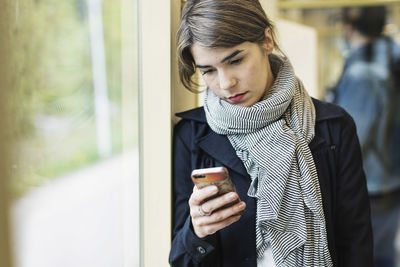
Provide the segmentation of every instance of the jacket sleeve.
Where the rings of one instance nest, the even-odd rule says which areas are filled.
[[[370,218],[370,207],[366,184],[365,175],[362,166],[362,160],[359,142],[356,133],[356,129],[352,118],[346,114],[345,119],[345,123],[341,131],[337,154],[338,169],[336,195],[337,193],[335,232],[335,240],[338,266],[343,267],[347,266],[356,267],[366,267],[373,266],[373,253],[372,232]]]
[[[192,170],[191,157],[192,149],[190,149],[191,135],[190,127],[189,123],[181,122],[175,128],[173,150],[173,236],[172,245],[169,257],[170,266],[218,266],[215,264],[216,258],[216,252],[215,248],[217,243],[217,238],[215,234],[202,239],[198,238],[194,233],[191,223],[190,211],[188,201],[193,190],[193,186],[190,176]]]

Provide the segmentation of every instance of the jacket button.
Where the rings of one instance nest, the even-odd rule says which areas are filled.
[[[198,252],[202,254],[205,254],[206,252],[206,251],[202,246],[198,246],[197,249]]]

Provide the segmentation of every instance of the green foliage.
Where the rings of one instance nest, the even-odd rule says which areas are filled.
[[[10,28],[10,36],[14,47],[12,54],[13,85],[10,102],[12,106],[12,116],[15,123],[14,136],[17,148],[13,159],[15,176],[14,189],[17,195],[37,185],[100,159],[97,153],[94,113],[93,88],[89,30],[86,0],[25,0],[15,2],[12,9],[16,10],[15,19]],[[113,153],[121,152],[121,72],[120,1],[103,0],[103,17],[108,86],[111,110]]]

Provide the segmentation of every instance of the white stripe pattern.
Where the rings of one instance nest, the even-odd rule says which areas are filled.
[[[272,70],[276,77],[273,85],[267,93],[264,99],[250,107],[242,107],[234,105],[220,99],[211,90],[207,90],[204,108],[209,126],[219,134],[227,135],[238,156],[243,162],[252,181],[247,195],[257,198],[256,233],[256,244],[258,258],[262,257],[267,246],[271,246],[274,260],[277,266],[332,266],[327,240],[325,222],[319,185],[316,168],[308,145],[314,136],[315,118],[315,109],[311,99],[304,88],[301,82],[295,75],[288,59],[282,59],[274,54],[269,57]]]

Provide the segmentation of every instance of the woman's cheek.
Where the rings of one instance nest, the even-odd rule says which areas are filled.
[[[217,96],[221,97],[220,91],[219,88],[218,79],[214,79],[208,83],[206,83],[207,87],[211,89]]]

